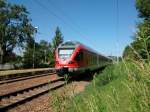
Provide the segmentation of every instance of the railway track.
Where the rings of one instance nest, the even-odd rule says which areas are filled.
[[[55,73],[55,69],[53,68],[52,68],[48,70],[36,71],[27,71],[20,73],[14,73],[10,74],[10,72],[7,76],[7,73],[5,76],[5,72],[3,75],[3,72],[1,76],[0,74],[0,81],[5,81],[10,80],[17,79],[25,77],[34,76],[38,75],[51,73]]]
[[[53,73],[48,73],[35,75],[32,76],[31,74],[31,76],[21,77],[10,79],[0,81],[0,84],[10,83],[24,80],[35,78],[42,77],[50,75],[55,74],[55,72]]]
[[[26,88],[5,94],[1,95],[0,97],[0,112],[2,111],[3,112],[4,112],[16,106],[24,103],[33,99],[34,98],[35,98],[48,92],[51,90],[54,90],[61,87],[66,84],[66,83],[63,78],[59,78],[50,82],[43,83],[38,85]]]

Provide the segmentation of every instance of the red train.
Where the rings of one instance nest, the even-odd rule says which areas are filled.
[[[68,41],[63,43],[56,49],[55,54],[55,67],[58,74],[58,75],[63,76],[65,74],[74,75],[81,74],[81,73],[93,71],[107,65],[108,64],[112,61],[111,59],[102,55],[87,47],[79,42],[73,41]]]

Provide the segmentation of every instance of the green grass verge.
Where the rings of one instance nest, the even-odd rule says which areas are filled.
[[[64,107],[66,108],[62,111],[69,112],[149,112],[150,110],[150,94],[149,96],[150,90],[150,67],[148,64],[134,63],[121,62],[121,63],[114,64],[108,67],[100,74],[96,77],[94,79],[90,85],[88,86],[84,92],[79,94],[74,97],[63,99],[64,103],[65,101],[65,106],[63,105],[63,109]],[[60,110],[62,103],[58,104],[53,107],[55,107],[59,105],[60,108],[55,111],[58,111]]]

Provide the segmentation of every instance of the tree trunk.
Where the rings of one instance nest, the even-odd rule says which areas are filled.
[[[3,64],[3,50],[1,46],[0,47],[0,64]]]
[[[7,58],[6,51],[6,46],[4,45],[2,46],[0,46],[0,64],[4,64],[6,61],[6,56]]]

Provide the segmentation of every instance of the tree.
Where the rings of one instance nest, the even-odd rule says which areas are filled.
[[[25,49],[23,60],[24,60],[23,62],[24,68],[29,68],[33,67],[33,62],[35,67],[35,68],[44,67],[49,67],[49,61],[50,57],[49,57],[51,53],[51,47],[49,43],[47,41],[43,40],[42,39],[39,43],[32,41],[30,41],[27,45]],[[33,52],[35,56],[33,60]],[[34,42],[35,44],[35,52],[34,49]]]
[[[28,13],[26,9],[23,5],[18,5],[7,3],[7,1],[5,0],[0,0],[0,58],[0,63],[10,62],[9,61],[9,54],[13,54],[12,53],[15,47],[24,47],[25,43],[31,39],[32,39],[33,34],[35,30],[33,26],[31,25],[30,20],[28,17]]]
[[[40,47],[39,52],[41,55],[41,59],[42,57],[41,61],[42,63],[47,64],[49,63],[49,57],[50,59],[49,54],[51,54],[51,46],[47,41],[43,40],[41,40],[39,44]]]
[[[150,0],[136,0],[136,7],[138,11],[139,15],[140,21],[137,25],[137,29],[138,29],[135,35],[134,36],[134,40],[131,44],[132,50],[128,45],[124,51],[124,57],[129,57],[134,59],[138,59],[140,58],[146,60],[150,60]]]
[[[129,59],[135,57],[132,55],[134,55],[133,51],[129,45],[125,47],[123,54],[123,58]]]
[[[54,50],[59,46],[59,43],[60,45],[63,41],[62,33],[61,32],[59,28],[60,27],[57,27],[55,33],[55,35],[52,41],[52,45]]]
[[[47,41],[43,40],[42,40],[38,43],[36,42],[32,39],[28,42],[26,47],[25,50],[23,59],[23,63],[25,68],[31,68],[33,64],[33,60],[34,62],[34,64],[36,68],[39,67],[53,67],[54,65],[54,51],[59,45],[59,44],[63,42],[63,38],[60,30],[58,26],[56,29],[54,38],[52,39],[52,43],[48,43]],[[33,51],[35,55],[34,60],[33,59]],[[35,44],[35,53],[34,50],[34,42]]]
[[[136,0],[136,7],[138,11],[139,15],[140,18],[149,19],[150,17],[150,0]]]
[[[36,42],[32,39],[33,40],[30,40],[27,44],[25,48],[25,51],[23,53],[23,67],[26,68],[31,68],[33,64],[33,56],[34,42]],[[37,45],[37,43],[35,43],[35,48]]]
[[[52,40],[51,46],[52,50],[51,48],[51,53],[49,55],[50,59],[49,57],[50,61],[50,66],[53,67],[54,65],[54,57],[55,59],[54,54],[56,52],[54,52],[59,45],[60,44],[63,42],[63,37],[61,32],[58,26],[56,29],[54,38]]]
[[[140,18],[144,20],[141,22],[140,21],[137,27],[139,29],[137,30],[135,42],[133,44],[137,45],[136,46],[136,49],[139,54],[142,58],[142,59],[149,60],[150,50],[150,0],[136,0],[136,7],[138,11],[139,15],[139,19]]]

